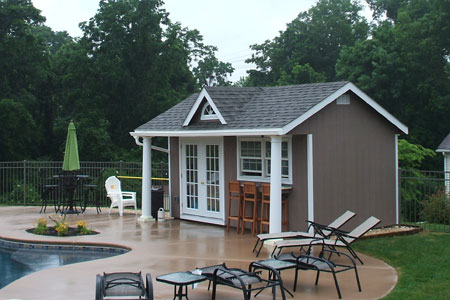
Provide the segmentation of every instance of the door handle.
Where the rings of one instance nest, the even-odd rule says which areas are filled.
[[[205,182],[203,181],[201,181],[201,184],[205,184]]]

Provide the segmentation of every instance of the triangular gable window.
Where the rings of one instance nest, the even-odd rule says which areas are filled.
[[[211,98],[205,88],[200,93],[195,102],[191,108],[182,126],[188,126],[193,118],[196,114],[200,113],[200,120],[219,120],[221,124],[225,125],[227,123],[216,106],[214,102]]]
[[[203,107],[201,115],[201,120],[217,120],[219,119],[213,108],[209,103],[210,102],[206,102]]]

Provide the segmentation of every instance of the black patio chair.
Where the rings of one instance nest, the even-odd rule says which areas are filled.
[[[285,295],[282,280],[277,270],[263,265],[260,265],[256,262],[252,262],[249,267],[249,271],[242,270],[237,268],[228,268],[225,264],[198,269],[202,271],[201,274],[205,276],[213,283],[212,300],[215,300],[217,285],[223,285],[242,290],[243,294],[244,300],[250,300],[252,291],[260,291],[268,288],[272,288],[273,298],[275,300],[276,298],[276,287],[279,286],[280,288],[282,299],[285,300]],[[255,268],[268,270],[273,274],[271,279],[264,279],[260,276],[260,272],[251,272],[250,270]]]
[[[103,167],[99,172],[97,176],[90,178],[90,181],[85,183],[83,181],[82,188],[84,201],[80,203],[82,213],[84,213],[88,204],[88,200],[90,195],[92,195],[94,200],[94,204],[96,208],[98,215],[101,211],[101,201],[100,188],[103,189],[103,173],[105,170]]]
[[[79,183],[79,179],[76,172],[72,171],[62,171],[58,176],[60,188],[63,194],[63,196],[60,200],[58,204],[58,209],[62,214],[69,213],[79,213],[76,206],[76,202],[77,198],[76,191]]]
[[[43,169],[40,168],[38,171],[39,173],[40,182],[41,202],[41,206],[40,213],[44,212],[45,214],[51,195],[54,199],[55,197],[55,193],[59,191],[59,185],[55,183],[53,178],[47,178],[45,173]],[[56,211],[56,207],[55,205],[55,209]]]
[[[97,274],[96,279],[96,285],[95,300],[101,300],[110,298],[127,297],[126,299],[132,299],[129,297],[137,297],[133,299],[153,300],[153,288],[151,275],[147,272],[145,286],[140,272],[136,273],[128,272],[117,272],[115,273],[103,273],[103,275]]]
[[[323,248],[318,257],[311,255],[304,254],[297,256],[291,253],[282,254],[276,257],[276,259],[293,262],[297,263],[293,290],[296,291],[298,275],[298,270],[315,270],[317,273],[315,283],[316,287],[318,284],[320,272],[332,273],[334,280],[339,299],[342,298],[336,274],[350,270],[354,270],[359,292],[361,292],[361,287],[358,273],[355,261],[351,256],[345,253]],[[338,255],[340,260],[348,260],[348,265],[341,262],[334,262],[328,259],[324,258],[324,255],[328,252],[330,258],[332,254]]]

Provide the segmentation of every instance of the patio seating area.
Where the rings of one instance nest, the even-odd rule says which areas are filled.
[[[44,214],[39,214],[40,207],[0,207],[0,237],[30,241],[68,243],[104,244],[129,247],[131,251],[123,255],[50,269],[33,273],[16,281],[0,290],[0,299],[61,299],[63,295],[71,299],[95,299],[96,274],[119,272],[135,272],[150,273],[153,278],[166,274],[177,272],[192,271],[198,268],[226,263],[227,267],[247,270],[251,263],[257,260],[268,259],[273,249],[273,245],[264,245],[258,259],[252,250],[257,238],[239,234],[232,230],[228,233],[225,227],[178,220],[167,220],[163,222],[139,222],[134,210],[126,209],[122,218],[118,213],[110,214],[106,210],[98,214],[95,208],[88,208],[84,215],[70,215],[66,218],[73,224],[78,220],[84,220],[101,234],[93,236],[66,237],[58,238],[47,236],[39,236],[28,233],[24,230],[32,227],[37,218],[49,216]],[[358,272],[362,290],[360,293],[355,286],[355,275],[352,271],[339,274],[339,285],[343,299],[378,299],[390,292],[397,282],[397,273],[392,267],[377,259],[358,253],[365,265],[357,264]],[[319,286],[315,285],[316,276],[315,272],[300,271],[296,290],[293,294],[295,299],[338,299],[334,280],[332,274],[321,274]],[[208,290],[208,281],[203,281],[194,289],[189,285],[189,299],[207,300],[212,298],[212,290]],[[165,283],[153,280],[154,299],[172,299],[174,295],[173,287]],[[217,284],[216,299],[242,299],[242,291]],[[290,288],[294,285],[295,269],[286,269],[281,274],[284,286]],[[256,299],[272,299],[271,289],[265,289]],[[280,289],[277,288],[277,299],[281,299]],[[287,293],[286,299],[292,299]]]

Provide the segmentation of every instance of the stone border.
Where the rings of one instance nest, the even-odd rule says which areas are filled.
[[[8,239],[0,237],[0,247],[8,249],[17,249],[40,250],[69,251],[92,252],[101,253],[120,254],[124,254],[130,251],[131,249],[125,247],[111,246],[106,245],[84,244],[80,243],[78,244],[46,242],[42,242],[34,241],[33,242]]]
[[[365,239],[381,237],[388,237],[404,235],[409,235],[418,233],[424,230],[422,228],[418,226],[403,224],[395,224],[386,226],[374,229],[382,232],[369,232],[360,238],[361,239]],[[395,227],[407,227],[410,229],[395,230]],[[384,233],[383,230],[387,230]],[[388,229],[393,229],[391,230]]]

